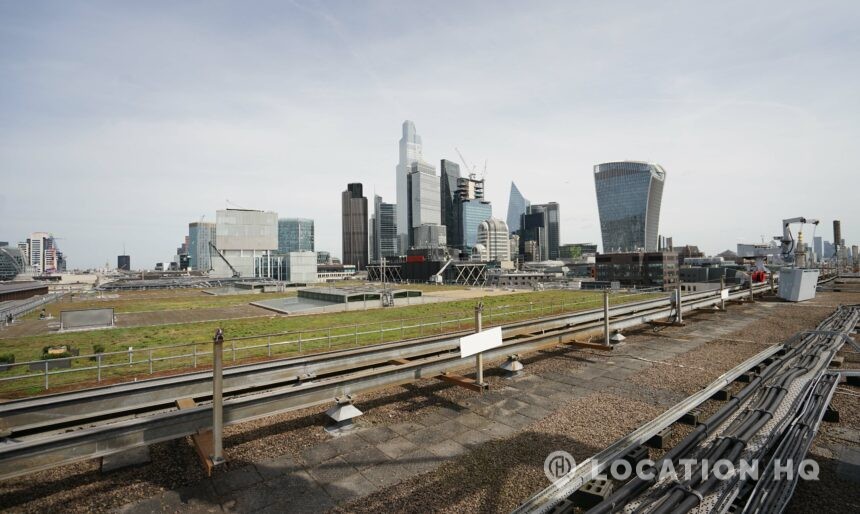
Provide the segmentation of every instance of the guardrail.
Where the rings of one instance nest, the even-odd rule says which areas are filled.
[[[50,293],[36,297],[25,303],[16,305],[2,310],[0,310],[0,322],[4,322],[7,316],[11,315],[14,317],[25,315],[42,306],[46,305],[63,297],[67,293]]]
[[[473,328],[474,317],[458,311],[438,314],[438,320],[428,321],[428,317],[405,318],[368,323],[248,336],[226,339],[224,344],[225,360],[234,363],[251,359],[264,359],[291,354],[300,354],[451,333]],[[52,377],[67,377],[77,373],[78,382],[94,381],[100,383],[110,376],[122,376],[128,379],[138,375],[153,375],[157,373],[210,366],[212,362],[211,341],[203,341],[139,348],[130,347],[126,350],[94,353],[43,360],[26,361],[0,365],[0,384],[26,382],[30,387],[37,386],[44,390],[50,390]],[[572,302],[564,302],[542,305],[535,304],[498,306],[484,311],[485,327],[579,310],[582,306],[590,304],[596,307],[602,304],[602,293],[596,291],[593,298]],[[611,299],[617,303],[621,299],[655,294],[651,292],[611,293]],[[63,381],[62,386],[75,382]]]

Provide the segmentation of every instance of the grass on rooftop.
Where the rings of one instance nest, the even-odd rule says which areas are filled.
[[[474,307],[478,301],[484,301],[484,327],[565,312],[602,307],[603,295],[599,292],[567,291],[542,291],[391,308],[292,316],[279,316],[145,327],[121,328],[0,340],[0,353],[13,352],[18,362],[40,359],[43,347],[50,345],[67,345],[80,350],[81,355],[92,354],[94,345],[102,345],[106,352],[125,351],[131,346],[136,350],[130,366],[128,353],[102,357],[102,380],[129,380],[155,373],[211,365],[211,338],[215,328],[221,326],[228,340],[225,344],[225,359],[228,365],[238,361],[279,357],[399,340],[473,328]],[[31,375],[30,379],[0,382],[0,392],[17,396],[42,392],[45,377],[39,372],[28,372],[24,366],[0,373],[0,378],[13,375]],[[50,376],[52,389],[86,381],[91,386],[97,372],[91,370]],[[656,295],[613,296],[611,304],[645,300]],[[96,366],[96,362],[82,358],[72,361],[75,368]],[[164,346],[181,344],[191,345],[178,348]],[[248,295],[259,299],[270,295]],[[204,301],[220,297],[205,297]],[[151,348],[153,363],[149,362]],[[246,338],[230,342],[235,338]]]

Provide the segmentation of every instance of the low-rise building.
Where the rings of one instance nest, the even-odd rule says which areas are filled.
[[[665,290],[673,288],[677,285],[679,280],[677,256],[674,252],[630,252],[624,253],[598,254],[595,259],[595,277],[597,281],[618,282],[625,287],[650,288],[659,287]]]

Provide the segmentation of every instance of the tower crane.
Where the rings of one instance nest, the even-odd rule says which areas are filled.
[[[470,166],[467,162],[465,158],[458,148],[455,147],[455,151],[459,154],[460,159],[468,173],[471,178],[476,178],[480,176],[479,180],[484,180],[486,174],[487,166],[487,161],[485,158],[483,169],[480,174],[478,173],[477,166]]]

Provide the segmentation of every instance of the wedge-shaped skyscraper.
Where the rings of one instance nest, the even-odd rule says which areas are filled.
[[[524,198],[516,185],[512,181],[511,186],[509,200],[507,215],[507,225],[511,233],[516,233],[522,228],[521,223],[521,217],[525,214],[530,204],[528,200]]]
[[[660,165],[645,162],[631,161],[622,161],[599,164],[594,166],[594,174],[604,253],[635,251],[642,249],[650,252],[657,251],[659,218],[663,190],[666,174]]]

